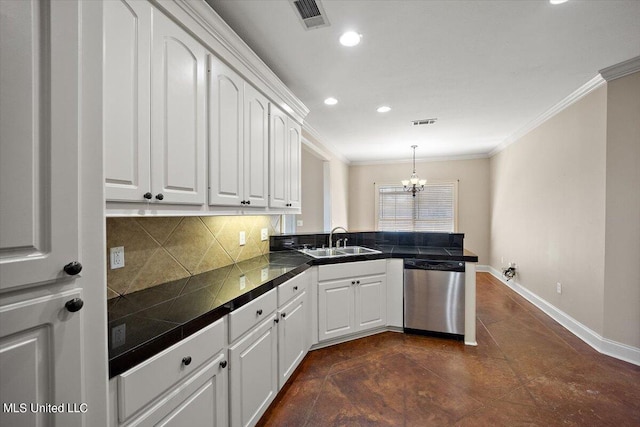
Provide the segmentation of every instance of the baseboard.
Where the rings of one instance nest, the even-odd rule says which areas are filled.
[[[478,266],[478,271],[486,271],[527,300],[533,304],[583,341],[599,352],[618,359],[640,366],[640,349],[632,346],[610,340],[597,333],[529,290],[513,280],[507,281],[503,278],[501,272],[490,266]]]

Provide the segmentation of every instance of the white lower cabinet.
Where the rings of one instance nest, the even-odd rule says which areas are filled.
[[[280,301],[285,300],[280,306],[277,313],[278,319],[278,369],[279,387],[282,388],[291,375],[304,358],[309,350],[311,343],[309,293],[310,275],[305,272],[293,278],[278,288]],[[284,295],[294,295],[288,301]]]
[[[228,378],[226,342],[227,326],[226,318],[223,318],[113,379],[112,386],[118,390],[111,396],[117,406],[112,413],[114,419],[111,425],[126,426],[228,426]]]
[[[230,403],[230,426],[251,426],[255,425],[278,393],[277,326],[273,313],[268,318],[243,337],[232,343],[229,349],[229,364],[230,385],[229,389]]]
[[[318,297],[318,334],[319,341],[323,341],[384,326],[386,325],[386,269],[385,260],[376,260],[353,263],[321,266],[319,270]]]

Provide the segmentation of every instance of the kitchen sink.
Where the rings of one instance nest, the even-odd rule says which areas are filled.
[[[349,246],[342,248],[334,248],[300,249],[299,251],[314,258],[326,258],[343,257],[359,255],[372,254],[378,254],[382,252],[380,251],[359,246]]]

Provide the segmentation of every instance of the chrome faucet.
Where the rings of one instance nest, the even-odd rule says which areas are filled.
[[[348,233],[348,232],[345,228],[338,226],[339,227],[334,227],[331,231],[329,235],[329,248],[330,250],[333,246],[333,234],[336,230],[341,229],[346,233]]]

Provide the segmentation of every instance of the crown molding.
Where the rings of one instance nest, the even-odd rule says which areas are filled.
[[[640,56],[637,56],[628,60],[603,69],[599,72],[602,77],[608,82],[625,76],[640,71]]]
[[[172,17],[213,52],[235,69],[249,82],[261,91],[273,102],[286,110],[285,104],[292,110],[291,114],[296,121],[301,123],[310,111],[289,89],[279,78],[258,56],[204,0],[152,0],[153,4]]]
[[[416,163],[442,162],[443,161],[460,161],[467,160],[486,159],[490,156],[484,152],[479,154],[458,155],[446,156],[439,156],[423,158],[416,158]],[[410,164],[414,161],[411,159],[401,159],[397,160],[364,161],[352,161],[350,165],[354,166],[382,165],[397,164]]]
[[[603,86],[607,81],[599,74],[593,78],[582,86],[545,112],[512,134],[488,153],[488,157],[492,157],[533,130],[541,125],[549,119],[595,90]]]

